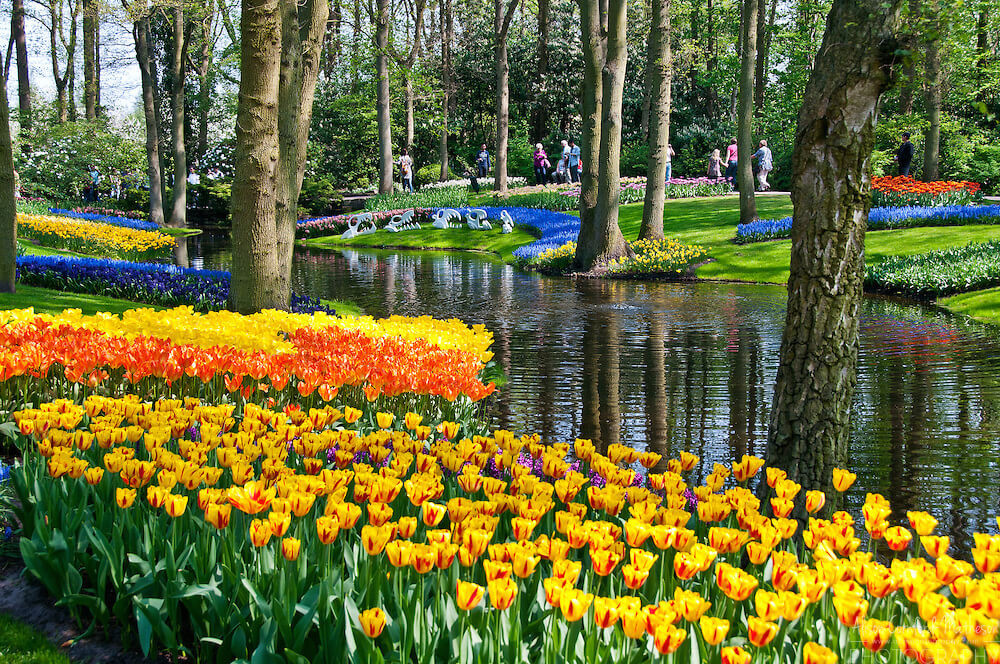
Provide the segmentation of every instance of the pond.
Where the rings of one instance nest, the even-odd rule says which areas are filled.
[[[675,456],[683,448],[701,456],[704,464],[727,463],[747,452],[763,455],[785,305],[785,287],[705,283],[666,283],[577,280],[541,277],[481,255],[408,252],[298,250],[294,260],[293,289],[306,295],[355,302],[371,315],[429,315],[483,324],[494,333],[495,358],[511,381],[500,391],[494,406],[495,424],[519,432],[537,432],[549,443],[588,437],[604,445],[618,442]],[[849,465],[860,476],[847,501],[856,515],[867,491],[881,492],[892,502],[896,523],[911,509],[928,510],[940,520],[939,533],[952,535],[954,545],[968,552],[972,531],[996,531],[1000,492],[1000,330],[935,309],[881,298],[865,298]],[[231,259],[225,236],[207,235],[190,240],[191,266],[229,269]]]

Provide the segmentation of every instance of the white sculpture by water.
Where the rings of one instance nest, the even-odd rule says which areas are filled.
[[[471,209],[466,214],[466,222],[469,229],[474,230],[490,230],[492,227],[486,217],[487,214],[485,210],[481,209]]]
[[[373,216],[370,212],[365,212],[351,217],[348,221],[348,229],[341,235],[341,239],[345,240],[364,235],[372,234],[376,232],[377,228],[375,224]],[[366,228],[362,229],[361,226],[366,223],[371,224]]]
[[[512,219],[507,210],[501,210],[500,216],[502,224],[501,229],[501,234],[508,234],[512,232],[514,227],[514,223]]]
[[[432,226],[436,229],[446,229],[454,227],[448,222],[452,219],[456,219],[456,227],[461,223],[462,215],[456,209],[440,209],[433,215],[432,219],[434,220]]]
[[[385,228],[386,231],[393,233],[414,230],[421,230],[421,225],[413,220],[415,210],[407,210],[401,214],[393,216],[390,222]]]

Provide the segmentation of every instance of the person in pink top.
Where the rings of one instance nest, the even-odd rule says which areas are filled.
[[[738,159],[737,140],[736,138],[732,138],[731,142],[727,149],[726,166],[725,178],[735,187],[736,183]]]

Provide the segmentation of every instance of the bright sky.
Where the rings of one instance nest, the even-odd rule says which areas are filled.
[[[134,45],[130,29],[111,19],[103,22],[100,35],[101,87],[101,103],[108,109],[109,115],[119,117],[127,115],[134,111],[140,102],[140,76],[135,57]],[[51,61],[51,53],[48,28],[35,17],[46,17],[48,11],[35,0],[25,0],[27,17],[26,22],[30,83],[34,96],[50,101],[54,100],[56,91]],[[83,90],[82,29],[77,39],[76,76],[76,93],[79,111],[83,114]],[[8,84],[8,99],[12,107],[17,105],[18,91],[16,63],[11,62]],[[9,42],[10,30],[10,4],[6,3],[5,11],[0,16],[0,43],[5,45]],[[65,65],[65,53],[59,50],[60,75]]]

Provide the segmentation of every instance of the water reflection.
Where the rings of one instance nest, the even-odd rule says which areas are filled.
[[[626,283],[542,278],[480,256],[416,253],[302,251],[296,255],[293,278],[296,292],[356,302],[372,315],[431,315],[484,324],[494,333],[495,359],[510,378],[492,406],[497,426],[539,432],[549,442],[590,437],[603,448],[616,441],[672,455],[685,448],[701,455],[705,469],[747,453],[762,453],[784,315],[785,289],[776,287],[694,283],[682,284]],[[864,304],[857,390],[849,461],[860,477],[847,499],[848,506],[858,512],[866,491],[880,491],[890,499],[900,520],[910,508],[931,511],[959,546],[968,547],[972,530],[998,530],[993,517],[1000,509],[1000,339],[996,330],[924,307],[870,298]],[[228,253],[203,236],[190,244],[191,265],[228,268]]]

